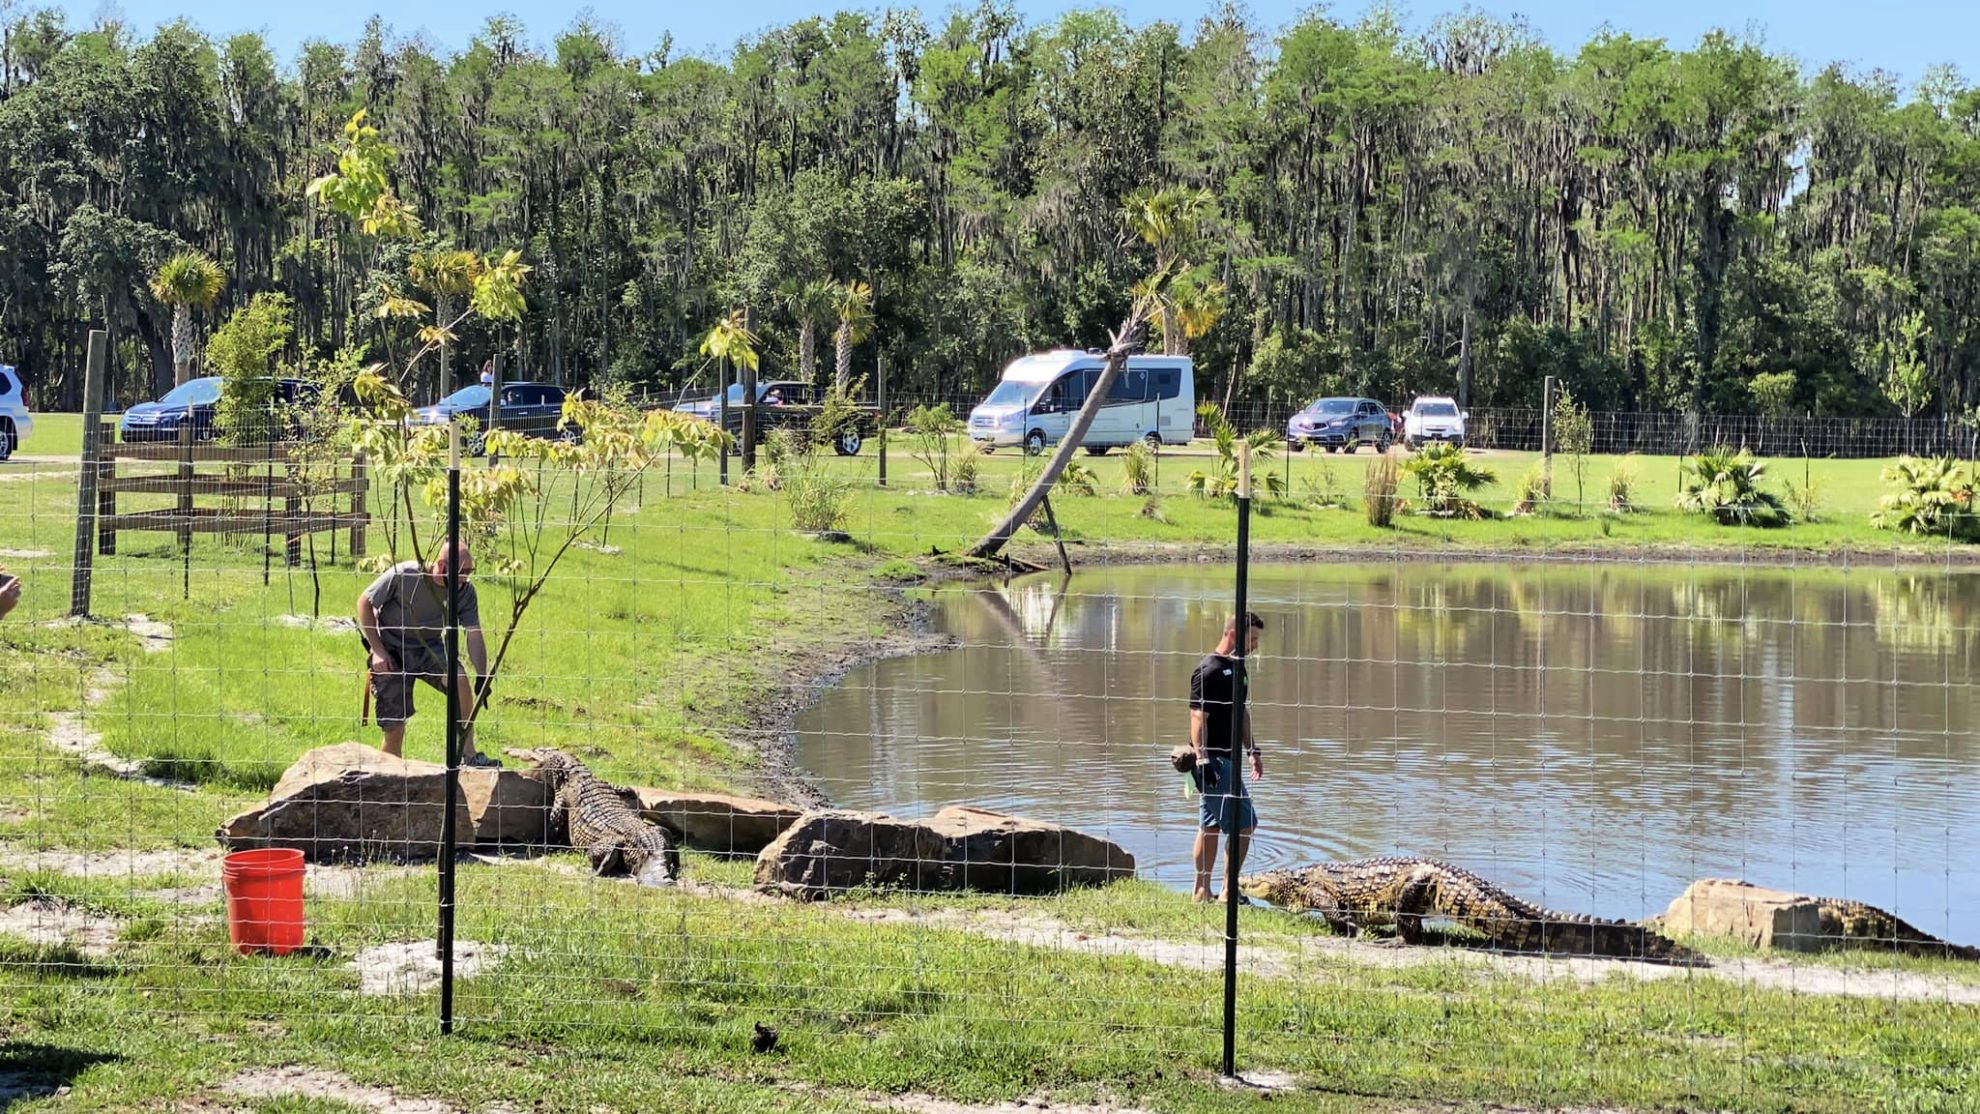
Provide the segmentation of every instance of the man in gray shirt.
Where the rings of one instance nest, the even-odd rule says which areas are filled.
[[[479,622],[477,594],[468,579],[473,570],[473,558],[465,544],[456,549],[444,545],[424,570],[416,561],[404,561],[383,572],[357,599],[357,621],[370,652],[370,680],[384,753],[401,756],[407,719],[414,713],[414,685],[422,681],[445,693],[448,678],[445,648],[447,577],[449,566],[457,563],[460,583],[460,627],[477,677],[487,676],[487,650]],[[458,673],[458,713],[461,718],[463,763],[468,766],[500,766],[500,762],[476,751],[470,719],[475,703],[475,689],[464,670]]]

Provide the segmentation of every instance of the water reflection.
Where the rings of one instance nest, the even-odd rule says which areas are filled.
[[[1562,908],[1635,918],[1659,911],[1692,879],[1718,875],[1875,902],[1953,939],[1980,940],[1980,857],[1969,844],[1980,823],[1970,666],[1980,626],[1980,576],[1611,565],[1504,566],[1403,564],[1255,568],[1251,595],[1271,623],[1254,667],[1256,715],[1269,773],[1257,791],[1265,823],[1253,863],[1263,866],[1400,850],[1449,858]],[[962,643],[952,652],[881,663],[852,675],[799,720],[799,759],[840,804],[919,815],[951,803],[974,803],[1101,831],[1129,846],[1152,877],[1185,885],[1191,810],[1162,756],[1186,738],[1185,681],[1230,609],[1227,569],[1124,568],[945,592],[938,621]]]

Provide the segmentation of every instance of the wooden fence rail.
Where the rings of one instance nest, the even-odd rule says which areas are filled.
[[[194,533],[281,535],[285,540],[285,560],[291,567],[301,563],[301,541],[308,534],[349,530],[349,555],[363,557],[366,547],[368,471],[362,456],[338,462],[342,474],[326,478],[305,476],[291,455],[292,442],[276,442],[245,446],[226,446],[197,441],[190,425],[181,428],[176,442],[117,443],[114,423],[103,421],[93,442],[94,452],[84,463],[95,479],[97,553],[114,556],[121,531],[173,532],[182,550],[189,548]],[[174,496],[172,508],[119,509],[119,496]],[[175,470],[120,474],[118,465],[177,464]],[[199,506],[200,498],[221,498],[222,506]],[[200,465],[225,465],[224,472],[201,472]]]

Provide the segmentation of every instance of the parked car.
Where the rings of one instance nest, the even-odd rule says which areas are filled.
[[[432,405],[416,409],[413,420],[416,424],[439,425],[448,423],[457,415],[477,419],[477,429],[464,440],[463,447],[472,455],[481,455],[485,450],[485,433],[493,427],[541,438],[579,439],[582,431],[574,427],[558,428],[567,391],[561,386],[524,381],[501,383],[501,404],[491,420],[491,387],[485,384],[476,384],[461,388]]]
[[[967,423],[969,436],[987,452],[1001,446],[1021,445],[1028,454],[1037,455],[1066,435],[1103,371],[1105,358],[1100,352],[1065,349],[1027,355],[1006,366],[995,389],[971,411]],[[1155,445],[1188,443],[1195,421],[1193,365],[1187,357],[1159,355],[1132,355],[1117,375],[1081,444],[1093,456],[1140,441]]]
[[[812,386],[800,381],[764,380],[757,383],[758,401],[770,405],[808,406],[816,403]],[[718,420],[721,409],[721,394],[718,393],[682,402],[673,407],[673,411],[690,414],[710,421]],[[743,383],[731,383],[727,389],[728,410],[739,411],[743,401]]]
[[[215,420],[222,391],[223,378],[215,376],[192,379],[175,387],[158,400],[135,404],[123,413],[118,426],[120,440],[128,442],[177,441],[182,427],[191,425],[195,441],[211,441],[216,434]],[[274,381],[273,399],[280,406],[313,405],[320,393],[317,385],[298,378],[281,378]],[[288,423],[286,434],[292,436],[297,432],[293,423]],[[275,416],[271,414],[271,426],[276,422]]]
[[[12,366],[0,364],[0,461],[8,460],[32,430],[32,416],[27,403],[24,388],[16,371]]]
[[[1429,441],[1443,441],[1461,446],[1465,443],[1467,413],[1461,411],[1456,402],[1447,396],[1419,396],[1404,414],[1404,443],[1406,448],[1414,449]]]
[[[1325,448],[1329,452],[1342,451],[1353,452],[1362,444],[1372,444],[1378,452],[1386,452],[1393,438],[1392,416],[1385,405],[1372,399],[1353,397],[1324,397],[1313,402],[1289,418],[1286,431],[1288,447],[1294,451],[1301,451],[1309,444]]]

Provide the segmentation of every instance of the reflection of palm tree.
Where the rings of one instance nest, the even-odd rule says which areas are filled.
[[[1971,616],[1973,593],[1957,589],[1971,586],[1969,582],[1953,582],[1943,578],[1912,575],[1873,578],[1869,587],[1878,641],[1889,649],[1917,652],[1946,653],[1971,649],[1974,631]]]

